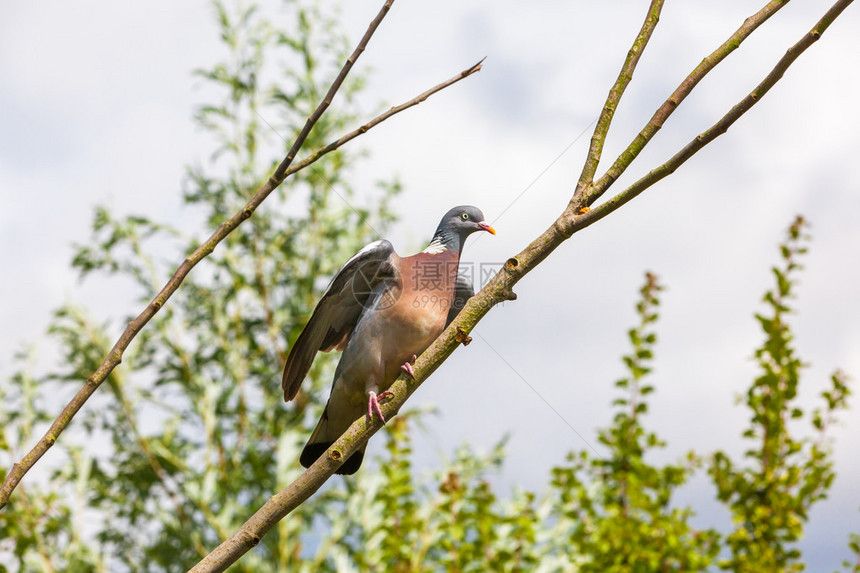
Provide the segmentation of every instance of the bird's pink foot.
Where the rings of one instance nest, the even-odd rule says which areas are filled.
[[[392,392],[386,390],[377,396],[373,391],[369,392],[368,411],[368,416],[370,420],[372,420],[375,412],[384,425],[386,421],[380,409],[379,400],[393,396]]]
[[[407,373],[411,378],[415,379],[415,376],[412,364],[414,362],[417,360],[417,356],[413,354],[411,361],[407,361],[401,366],[401,370]]]

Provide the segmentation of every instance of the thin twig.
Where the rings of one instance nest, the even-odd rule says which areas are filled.
[[[799,41],[787,51],[761,83],[712,126],[700,134],[667,161],[654,169],[614,197],[585,214],[576,222],[575,231],[583,228],[606,216],[676,170],[681,165],[706,145],[727,131],[729,127],[758,102],[779,80],[792,63],[808,48],[815,43],[829,26],[853,0],[840,0],[834,4],[815,26]]]
[[[591,184],[599,163],[610,126],[619,102],[627,86],[630,82],[639,60],[658,23],[664,0],[652,0],[645,19],[640,30],[629,51],[618,77],[609,92],[596,124],[584,165],[574,195],[578,196]]]
[[[190,271],[203,259],[211,253],[217,244],[253,214],[254,210],[282,183],[294,158],[313,127],[332,102],[334,96],[357,60],[365,49],[371,37],[389,10],[394,0],[387,0],[371,23],[355,49],[347,59],[322,101],[308,119],[285,157],[273,174],[240,211],[227,221],[221,223],[215,232],[187,258],[181,264],[155,298],[126,328],[98,369],[87,380],[85,384],[63,410],[43,437],[30,452],[15,464],[0,487],[0,508],[4,507],[12,492],[23,477],[52,445],[88,399],[121,361],[124,352],[133,339],[176,291]]]
[[[455,320],[447,328],[413,364],[414,380],[402,373],[390,388],[393,396],[380,407],[386,420],[396,415],[409,397],[456,349],[463,337],[457,331],[471,332],[477,323],[500,301],[516,299],[513,286],[576,232],[614,211],[632,198],[633,187],[637,194],[670,172],[724,131],[748,109],[775,83],[802,52],[818,39],[830,24],[853,0],[839,0],[803,39],[790,48],[774,69],[755,90],[719,122],[676,155],[681,158],[676,164],[669,162],[660,167],[666,172],[646,185],[637,183],[614,199],[582,215],[572,201],[550,227],[521,252],[507,261],[504,266],[481,291],[469,300]],[[274,525],[318,490],[340,465],[368,440],[383,424],[376,418],[362,417],[354,422],[350,427],[321,457],[290,484],[272,497],[235,533],[190,570],[195,573],[223,571],[259,542]]]
[[[439,84],[408,101],[393,107],[358,128],[316,151],[312,154],[298,163],[288,171],[287,175],[306,167],[324,155],[331,152],[360,135],[368,131],[383,121],[396,114],[421,103],[434,94],[481,70],[484,58],[472,66],[449,79]]]
[[[736,49],[762,24],[790,1],[788,0],[772,0],[757,13],[747,18],[734,34],[702,61],[682,82],[654,114],[648,123],[619,156],[603,176],[591,186],[586,195],[585,205],[592,205],[626,169],[635,159],[646,145],[661,128],[667,119],[700,81],[715,67]]]

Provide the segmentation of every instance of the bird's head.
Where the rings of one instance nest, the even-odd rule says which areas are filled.
[[[483,213],[477,207],[465,205],[456,207],[448,211],[442,219],[439,225],[439,229],[444,228],[449,231],[458,234],[462,241],[472,233],[478,231],[486,231],[495,235],[495,231],[490,225],[485,222]]]
[[[472,206],[458,206],[448,211],[443,217],[426,252],[439,252],[450,249],[460,252],[465,239],[475,231],[486,231],[495,235],[495,230],[484,220],[484,216],[479,208]]]

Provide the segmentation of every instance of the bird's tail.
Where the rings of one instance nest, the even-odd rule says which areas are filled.
[[[340,432],[333,436],[329,428],[328,403],[315,429],[311,435],[300,456],[300,462],[303,467],[308,468],[329,448],[340,435]],[[338,469],[335,473],[342,475],[352,475],[358,470],[362,463],[367,444],[365,443],[362,447],[350,456]]]

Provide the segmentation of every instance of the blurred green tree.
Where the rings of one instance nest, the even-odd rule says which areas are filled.
[[[811,506],[826,496],[835,476],[831,449],[826,431],[835,421],[838,410],[847,408],[849,392],[846,375],[838,371],[832,374],[830,388],[822,392],[823,407],[811,412],[811,425],[816,436],[799,438],[793,436],[790,422],[803,419],[805,415],[797,400],[801,372],[804,365],[792,345],[793,337],[787,318],[801,266],[798,259],[807,252],[806,222],[799,216],[789,228],[787,239],[779,246],[783,265],[772,268],[776,285],[764,295],[763,300],[771,314],[755,314],[765,335],[765,342],[755,351],[755,359],[762,372],[746,392],[745,403],[751,414],[750,424],[742,436],[753,443],[744,453],[744,460],[733,460],[722,451],[714,453],[709,470],[720,499],[731,511],[735,527],[725,540],[732,556],[720,561],[720,567],[734,571],[802,571],[805,567],[795,542],[801,539]]]
[[[569,458],[570,466],[554,468],[552,482],[560,522],[567,524],[566,536],[572,552],[582,556],[580,571],[607,572],[685,570],[704,570],[719,552],[718,534],[712,530],[697,531],[688,522],[693,513],[690,508],[676,508],[671,505],[673,492],[685,483],[700,462],[692,451],[682,462],[661,467],[649,464],[645,458],[649,451],[666,446],[665,442],[642,425],[642,418],[648,409],[647,397],[656,389],[647,379],[657,338],[653,325],[658,318],[659,294],[662,288],[655,275],[646,272],[646,280],[640,292],[640,299],[636,307],[640,323],[628,331],[633,353],[622,357],[629,376],[614,383],[624,394],[613,402],[617,412],[611,426],[599,432],[599,441],[609,451],[604,458],[593,457],[585,450]]]
[[[19,569],[124,569],[135,571],[185,570],[239,525],[276,490],[298,475],[297,456],[318,412],[323,387],[331,381],[332,357],[317,359],[301,398],[284,408],[279,383],[286,343],[296,339],[328,276],[394,219],[387,203],[398,190],[396,182],[380,183],[378,190],[359,196],[349,185],[351,170],[363,153],[338,150],[288,180],[256,215],[220,245],[141,335],[82,416],[78,439],[63,440],[69,459],[44,490],[24,489],[0,515],[0,537],[13,540]],[[201,235],[238,210],[261,184],[261,174],[272,172],[283,145],[275,132],[289,136],[298,131],[348,54],[348,42],[333,16],[315,3],[287,1],[289,28],[278,29],[255,4],[213,2],[225,55],[223,61],[196,73],[221,99],[198,110],[195,120],[212,135],[217,147],[209,166],[189,168],[184,196],[189,220],[201,221]],[[96,209],[91,242],[78,248],[72,264],[84,278],[95,273],[135,290],[141,301],[150,301],[172,270],[166,263],[200,240],[161,222],[137,216],[118,217],[105,208]],[[109,324],[97,324],[86,310],[70,304],[58,310],[50,330],[62,350],[61,369],[37,380],[22,371],[5,394],[0,418],[4,451],[14,454],[34,437],[33,426],[46,422],[46,396],[88,377],[110,350]],[[241,568],[258,571],[286,568],[303,559],[302,540],[330,495],[323,494],[266,538]],[[324,116],[306,141],[310,149],[321,147],[355,124],[354,97],[364,83],[354,75],[340,93],[339,105]]]

